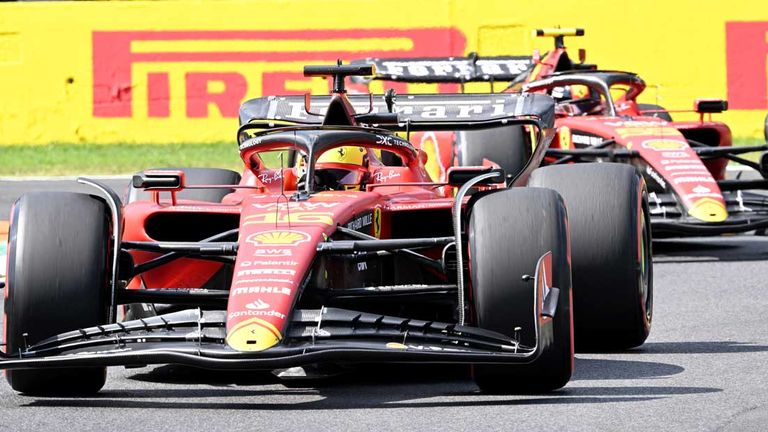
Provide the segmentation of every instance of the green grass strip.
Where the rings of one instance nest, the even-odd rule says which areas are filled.
[[[93,174],[107,175],[130,174],[149,168],[168,167],[216,167],[232,169],[238,171],[243,170],[236,143],[231,142],[221,143],[159,144],[58,144],[19,146],[0,146],[0,177],[15,176],[47,176]],[[734,139],[734,145],[758,145],[764,142],[752,139]],[[756,160],[759,154],[749,154],[748,158]]]
[[[239,171],[243,168],[236,143],[228,143],[194,144],[58,144],[19,146],[0,146],[0,176],[21,176],[99,174],[106,175],[129,174],[149,168],[164,167],[215,167],[228,168]]]

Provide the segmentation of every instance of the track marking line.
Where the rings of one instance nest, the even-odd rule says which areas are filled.
[[[0,177],[0,181],[9,182],[19,182],[42,181],[75,181],[80,177],[84,177],[99,180],[128,180],[132,178],[132,175],[88,175],[66,176],[30,176],[8,177]]]

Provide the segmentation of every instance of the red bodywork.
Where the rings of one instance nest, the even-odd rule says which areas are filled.
[[[661,192],[674,192],[687,215],[706,222],[723,222],[728,216],[725,201],[716,181],[725,179],[727,158],[703,160],[690,148],[689,139],[711,147],[728,147],[732,145],[731,131],[725,123],[713,121],[701,113],[699,121],[682,121],[668,122],[653,116],[654,111],[641,111],[637,99],[646,85],[638,78],[629,82],[617,83],[620,90],[613,100],[615,115],[585,113],[574,115],[565,110],[558,110],[555,125],[557,134],[550,147],[554,149],[569,149],[586,148],[608,140],[615,140],[613,147],[637,151],[642,162],[633,162],[647,179]],[[412,141],[429,155],[428,172],[437,181],[443,181],[448,167],[458,165],[458,160],[455,135],[450,133],[415,134]],[[565,47],[561,45],[540,58],[537,53],[533,56],[534,65],[528,72],[524,80],[506,90],[510,92],[520,91],[527,84],[567,71],[574,72],[596,70],[595,66],[572,62]],[[554,163],[558,157],[548,156],[544,163]],[[548,94],[551,89],[539,91]],[[695,112],[691,110],[671,112]],[[612,94],[615,89],[609,85]]]
[[[406,182],[432,182],[417,156],[409,160],[406,167],[389,167],[372,163],[368,168],[372,181],[365,191],[328,191],[315,193],[305,201],[289,202],[286,196],[296,191],[297,168],[246,170],[239,185],[252,188],[242,188],[226,196],[221,204],[195,202],[180,200],[174,206],[170,199],[135,201],[124,208],[125,228],[124,241],[160,241],[169,239],[151,237],[153,222],[164,216],[200,214],[227,217],[239,230],[239,248],[233,272],[227,311],[227,336],[229,345],[242,351],[257,351],[271,347],[282,339],[287,320],[296,302],[300,287],[317,254],[316,245],[335,233],[337,223],[345,224],[362,215],[366,218],[362,223],[373,224],[371,231],[376,237],[387,238],[390,234],[389,221],[393,212],[434,209],[450,210],[454,199],[444,196],[440,189],[435,187],[401,185]],[[222,270],[224,264],[203,260],[183,258],[137,276],[130,283],[129,288],[203,288]],[[141,264],[160,255],[152,252],[131,251],[135,264]],[[253,152],[243,151],[243,159],[252,160]]]

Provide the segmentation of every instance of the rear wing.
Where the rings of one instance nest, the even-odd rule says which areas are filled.
[[[550,96],[539,94],[506,94],[404,94],[388,99],[381,95],[363,95],[359,94],[345,95],[355,110],[357,123],[395,131],[426,131],[480,129],[513,124],[533,124],[542,129],[554,128],[554,101]],[[310,97],[294,96],[271,96],[247,100],[240,108],[240,129],[267,129],[290,125],[322,125],[332,100],[339,96],[314,96]],[[396,114],[396,121],[383,121],[377,125],[376,119],[386,117],[389,112]]]
[[[350,64],[371,64],[375,66],[375,71],[373,76],[369,78],[354,77],[356,81],[366,81],[371,79],[415,83],[456,83],[502,81],[514,81],[527,75],[535,64],[532,56],[507,56],[481,57],[471,54],[467,57],[404,58],[369,58],[361,60],[355,60]]]

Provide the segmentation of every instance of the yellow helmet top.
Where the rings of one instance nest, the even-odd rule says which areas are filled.
[[[363,166],[366,152],[365,148],[354,146],[342,146],[324,152],[317,160],[318,163],[339,163],[359,166]]]

